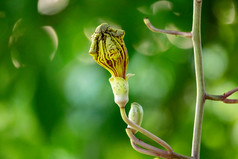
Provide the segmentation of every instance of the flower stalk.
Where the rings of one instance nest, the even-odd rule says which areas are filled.
[[[137,151],[138,151],[145,154],[154,156],[166,158],[171,159],[192,159],[194,158],[190,157],[178,154],[174,152],[171,153],[167,151],[165,151],[150,145],[146,143],[141,140],[137,139],[134,134],[130,128],[127,128],[126,131],[127,134],[130,139],[132,147]],[[140,147],[136,146],[139,145]]]
[[[164,141],[150,132],[134,123],[128,119],[127,114],[126,116],[125,108],[120,108],[120,110],[121,116],[125,123],[134,129],[140,132],[151,139],[158,143],[158,144],[162,146],[166,149],[171,153],[173,152],[173,149]]]

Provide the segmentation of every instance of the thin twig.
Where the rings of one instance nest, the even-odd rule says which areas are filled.
[[[231,104],[235,104],[238,103],[238,99],[226,99],[233,94],[233,93],[238,92],[238,87],[234,89],[231,89],[233,90],[227,92],[222,95],[214,95],[206,94],[206,99],[211,100],[217,101],[221,101],[225,103]]]
[[[176,35],[185,37],[190,38],[192,38],[192,36],[191,32],[182,32],[178,31],[166,30],[159,29],[153,26],[148,18],[146,18],[148,17],[144,18],[144,22],[149,29],[154,32],[158,33],[162,33]]]
[[[224,92],[224,97],[226,97],[226,98],[233,94],[234,93],[238,91],[238,87],[234,89],[225,93]]]
[[[128,119],[127,114],[126,116],[125,108],[120,107],[121,116],[125,123],[130,126],[134,129],[140,132],[146,136],[153,140],[162,146],[166,149],[171,153],[173,153],[173,149],[164,141],[150,132],[134,123]]]
[[[238,103],[238,99],[226,99],[222,101],[225,103],[230,104],[237,104]]]

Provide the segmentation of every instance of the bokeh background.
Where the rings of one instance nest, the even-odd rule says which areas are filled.
[[[126,34],[124,39],[129,53],[129,59],[128,73],[137,74],[129,80],[130,88],[130,101],[127,107],[128,112],[131,102],[138,102],[144,107],[144,118],[142,126],[154,133],[169,143],[176,152],[190,156],[192,137],[196,91],[195,84],[193,54],[191,40],[179,37],[157,34],[149,31],[143,23],[143,18],[148,17],[155,26],[164,29],[175,29],[183,31],[191,31],[193,0],[172,0],[168,1],[144,0],[137,1],[119,0],[0,0],[0,159],[142,159],[154,158],[136,152],[131,147],[124,130],[126,126],[121,119],[118,106],[113,102],[113,95],[108,80],[110,74],[94,62],[88,54],[90,43],[90,37],[98,25],[104,22],[116,27],[124,29]],[[204,69],[207,93],[221,94],[238,86],[238,0],[204,0],[202,16],[202,30]],[[201,158],[238,159],[238,105],[229,105],[219,102],[207,101],[205,107],[201,152]],[[155,144],[140,134],[136,135],[150,144]],[[238,98],[238,95],[233,95],[232,98]]]

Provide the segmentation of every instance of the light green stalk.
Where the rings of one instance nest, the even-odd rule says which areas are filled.
[[[201,36],[201,14],[202,0],[194,0],[193,17],[192,34],[192,38],[194,50],[194,57],[195,67],[196,79],[197,91],[196,106],[194,124],[193,138],[192,145],[192,154],[191,154],[195,159],[199,159],[200,157],[200,147],[201,139],[202,125],[204,108],[206,92],[205,91],[205,87],[203,71],[202,57]]]

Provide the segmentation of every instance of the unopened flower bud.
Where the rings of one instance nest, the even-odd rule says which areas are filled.
[[[131,75],[132,74],[126,75],[126,74],[128,63],[128,55],[127,50],[125,44],[123,40],[125,34],[124,30],[112,28],[108,24],[104,23],[97,27],[94,33],[91,38],[92,42],[89,52],[89,53],[94,59],[98,64],[106,69],[110,72],[112,76],[109,80],[112,87],[115,102],[119,107],[124,108],[128,101],[128,94],[129,90],[128,83],[128,79]]]
[[[94,33],[91,38],[92,42],[89,52],[90,55],[93,56],[94,60],[100,65],[106,69],[111,73],[112,77],[121,77],[125,79],[126,77],[126,73],[128,62],[128,55],[127,50],[125,44],[123,40],[125,33],[123,30],[110,27],[108,24],[104,23],[97,27]]]
[[[134,123],[140,126],[142,122],[143,118],[143,109],[141,105],[135,102],[131,104],[131,108],[129,112],[129,120],[130,120]],[[133,129],[132,127],[128,125],[129,126],[127,127],[132,129],[132,133],[134,134],[137,133],[137,130]]]

